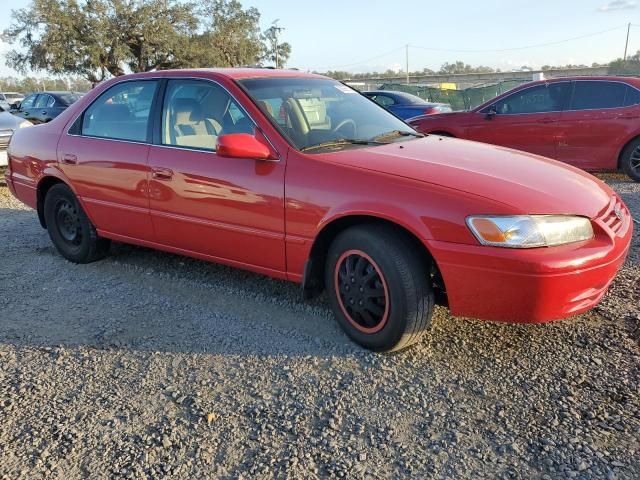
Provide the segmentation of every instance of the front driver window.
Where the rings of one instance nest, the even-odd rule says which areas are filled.
[[[166,145],[179,146],[210,150],[215,150],[217,145],[217,139],[220,135],[232,133],[254,133],[254,125],[243,110],[221,86],[207,81],[189,80],[171,80],[168,85],[165,98],[162,116],[162,143]]]
[[[96,137],[143,142],[147,141],[150,107],[157,85],[157,81],[130,81],[115,85],[102,94],[83,114],[81,134]]]
[[[561,111],[564,109],[570,88],[570,82],[559,82],[557,83],[543,84],[519,91],[495,103],[496,112],[499,114],[523,114]]]

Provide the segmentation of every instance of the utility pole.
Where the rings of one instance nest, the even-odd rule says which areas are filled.
[[[409,84],[409,46],[407,43],[406,48],[406,82],[408,86]]]
[[[279,63],[278,40],[278,36],[283,29],[285,28],[277,26],[278,18],[272,22],[272,25],[269,30],[273,33],[273,40],[275,59],[275,68],[278,69],[279,67]]]
[[[627,33],[626,38],[624,53],[623,61],[626,62],[628,45],[629,40],[629,36],[631,23],[628,23]]]

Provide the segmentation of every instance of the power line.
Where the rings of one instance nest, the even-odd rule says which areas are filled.
[[[330,70],[338,68],[342,68],[357,65],[378,59],[385,56],[398,51],[406,48],[406,46],[402,46],[370,58],[356,62],[348,64],[339,65],[326,67],[319,67],[315,70]]]
[[[628,27],[628,25],[627,24],[605,30],[565,39],[551,42],[518,47],[494,49],[449,49],[426,47],[410,45],[411,48],[415,48],[425,50],[447,52],[459,52],[474,53],[495,52],[514,51],[560,44],[576,40],[595,36]]]
[[[550,42],[517,47],[493,49],[456,49],[428,47],[413,45],[405,45],[369,58],[359,61],[351,63],[339,65],[315,68],[315,70],[325,71],[353,66],[358,65],[381,58],[393,53],[406,49],[408,57],[408,48],[413,48],[422,50],[442,52],[479,53],[516,51],[521,50],[561,44],[581,39],[588,38],[600,35],[625,28],[628,29],[630,25],[634,27],[640,27],[640,24],[625,24],[619,26],[604,30]]]

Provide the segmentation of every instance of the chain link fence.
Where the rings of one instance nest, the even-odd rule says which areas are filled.
[[[392,90],[410,93],[430,102],[437,102],[450,104],[453,110],[467,110],[475,107],[523,83],[530,82],[532,78],[525,78],[521,79],[507,80],[488,84],[483,84],[461,89],[442,88],[438,87],[422,85],[411,85],[395,83],[385,83],[379,88],[382,90]]]

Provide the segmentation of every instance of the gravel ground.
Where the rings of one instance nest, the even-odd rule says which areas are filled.
[[[505,325],[450,317],[443,308],[436,311],[432,331],[420,345],[395,355],[374,355],[352,344],[334,323],[324,298],[304,303],[295,285],[236,270],[142,248],[116,244],[109,259],[86,266],[72,265],[56,254],[35,215],[11,197],[5,185],[0,185],[0,479],[153,478],[400,478],[640,478],[640,235],[635,236],[632,254],[607,297],[595,311],[564,321],[538,326]],[[640,219],[640,186],[616,174],[602,177],[619,192],[636,217]]]

